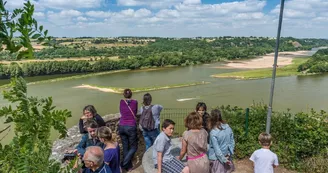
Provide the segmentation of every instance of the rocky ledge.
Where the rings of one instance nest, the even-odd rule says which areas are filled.
[[[71,150],[75,148],[81,140],[81,136],[82,136],[79,132],[78,124],[68,129],[67,133],[67,137],[63,139],[59,139],[55,141],[54,142],[52,148],[52,154],[50,158],[59,161],[61,161],[63,157],[66,150]],[[119,113],[115,114],[113,114],[107,115],[102,118],[106,121],[106,126],[110,127],[113,132],[113,136],[116,136],[116,141],[118,141],[120,146],[121,152],[122,155],[122,144],[117,130],[120,117]],[[141,131],[138,131],[138,149],[135,155],[135,157],[133,161],[134,165],[140,165],[141,163],[142,157],[145,151],[145,146]]]

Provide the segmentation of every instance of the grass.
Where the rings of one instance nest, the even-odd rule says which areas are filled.
[[[202,82],[185,83],[183,84],[176,84],[161,86],[154,86],[139,88],[130,88],[133,92],[137,93],[138,92],[145,92],[149,91],[160,90],[176,88],[188,87],[192,86],[201,85],[209,84],[209,82],[204,82],[204,81]],[[124,90],[126,88],[114,87],[91,85],[84,84],[85,88],[96,89],[100,89],[98,90],[105,89],[109,89],[106,91],[110,92],[117,93],[121,94]]]
[[[244,79],[246,80],[251,79],[255,79],[268,78],[272,77],[272,68],[266,68],[264,69],[258,69],[252,70],[242,71],[227,73],[218,74],[212,75],[212,77],[221,78],[229,78]],[[305,57],[307,58],[294,58],[292,62],[292,64],[282,67],[278,67],[277,70],[276,76],[279,77],[289,76],[298,75],[303,75],[302,73],[297,71],[298,66],[303,63],[309,59],[309,57]]]

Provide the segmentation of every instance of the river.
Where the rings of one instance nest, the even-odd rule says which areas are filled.
[[[210,107],[227,104],[248,107],[254,102],[259,102],[268,103],[271,82],[271,78],[256,80],[243,80],[212,78],[211,75],[225,72],[238,71],[235,69],[227,69],[211,68],[224,64],[220,63],[191,66],[172,68],[166,68],[153,71],[131,71],[118,73],[57,82],[32,85],[28,85],[28,95],[43,97],[52,96],[54,101],[54,105],[61,109],[68,109],[72,111],[73,117],[68,120],[67,128],[77,124],[82,112],[82,109],[85,105],[94,104],[100,115],[118,112],[118,104],[122,96],[121,94],[107,93],[95,90],[80,88],[72,88],[83,84],[117,87],[144,87],[158,85],[160,86],[165,85],[205,81],[211,84],[190,87],[153,91],[149,92],[153,95],[153,103],[160,104],[167,108],[193,108],[200,101],[204,101]],[[302,111],[307,112],[312,108],[316,110],[327,110],[328,94],[328,75],[318,75],[314,76],[301,76],[281,77],[276,79],[276,83],[273,107],[273,111],[280,110],[285,110],[289,108],[294,112]],[[143,93],[137,93],[132,96],[140,102],[141,104]],[[12,130],[9,134],[1,143],[7,143],[13,134]],[[1,93],[0,104],[2,106],[9,104],[3,99]],[[3,124],[4,119],[0,119],[1,129],[5,127]],[[52,139],[56,138],[57,134],[53,133]],[[36,80],[43,77],[37,77],[31,80]]]

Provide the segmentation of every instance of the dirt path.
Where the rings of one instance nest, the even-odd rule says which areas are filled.
[[[252,163],[251,161],[247,159],[242,159],[244,160],[239,160],[235,162],[236,171],[235,169],[234,173],[253,173],[253,168]],[[296,173],[296,171],[287,170],[281,166],[275,168],[274,172],[277,173]],[[130,173],[144,173],[142,165],[141,165],[134,170]]]

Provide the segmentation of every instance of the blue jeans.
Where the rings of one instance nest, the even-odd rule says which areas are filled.
[[[136,152],[138,147],[137,128],[136,126],[119,126],[118,130],[121,138],[123,149],[123,159],[121,163],[121,167],[127,170],[131,169],[133,167],[132,162],[134,155]]]
[[[160,132],[158,128],[153,130],[148,130],[143,128],[143,134],[145,142],[146,147],[146,151],[152,146]]]

